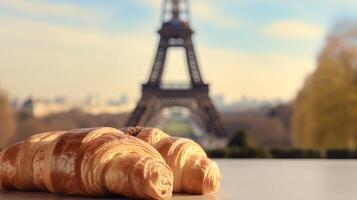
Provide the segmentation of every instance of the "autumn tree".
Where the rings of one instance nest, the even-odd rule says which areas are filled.
[[[326,43],[319,56],[316,69],[307,79],[304,86],[298,94],[294,104],[293,131],[294,142],[297,147],[308,148],[341,148],[356,149],[357,141],[357,22],[339,22],[330,32],[326,40]]]
[[[16,122],[14,114],[8,98],[5,92],[1,90],[0,91],[0,149],[7,145],[9,145],[8,144],[15,133],[15,126]]]

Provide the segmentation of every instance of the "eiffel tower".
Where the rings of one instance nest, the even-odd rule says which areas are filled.
[[[193,115],[201,119],[208,133],[218,137],[225,137],[226,133],[219,114],[216,109],[209,96],[209,85],[204,82],[199,68],[192,40],[193,31],[190,26],[189,21],[189,8],[187,0],[164,0],[162,18],[162,28],[158,31],[160,38],[154,63],[148,81],[142,85],[142,96],[127,122],[126,126],[143,126],[158,113],[164,108],[176,106],[184,107],[188,108]],[[169,48],[184,48],[186,52],[187,64],[190,77],[190,83],[189,87],[181,87],[169,86],[162,84],[162,77],[164,69],[167,52]]]

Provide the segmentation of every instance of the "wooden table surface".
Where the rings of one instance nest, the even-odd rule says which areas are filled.
[[[219,189],[217,193],[208,195],[192,195],[176,194],[170,199],[177,200],[275,200],[357,200],[357,160],[217,160],[221,170],[223,178]],[[111,200],[116,199],[121,200],[126,199],[122,197],[100,198],[89,198],[68,196],[37,192],[0,191],[0,200],[33,200],[37,199],[46,200]]]

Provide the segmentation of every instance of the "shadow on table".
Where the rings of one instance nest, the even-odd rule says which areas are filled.
[[[172,198],[170,199],[175,200],[184,200],[188,199],[201,200],[219,200],[216,194],[214,192],[213,194],[203,195],[198,195],[182,194],[174,194]]]
[[[112,199],[121,200],[128,200],[127,198],[118,196],[106,197],[89,197],[73,196],[57,194],[50,193],[44,192],[32,192],[12,191],[8,190],[8,191],[4,190],[6,191],[0,191],[0,199],[3,200],[24,200],[22,199],[31,200],[39,200],[37,199],[46,200],[114,200]],[[202,200],[218,200],[216,194],[202,195],[179,194],[178,194],[174,194],[172,198],[170,199],[175,200],[183,200],[187,199]]]
[[[46,200],[110,200],[114,199],[119,200],[127,200],[127,198],[118,196],[108,197],[89,197],[73,196],[57,194],[50,193],[44,192],[31,192],[11,191],[0,191],[0,199],[3,200],[22,200],[26,199],[27,200],[39,200],[37,199]]]

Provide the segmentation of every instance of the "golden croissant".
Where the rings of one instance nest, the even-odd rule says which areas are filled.
[[[214,192],[218,189],[221,179],[220,171],[217,164],[212,160],[208,158],[205,152],[200,145],[189,139],[176,137],[172,137],[160,130],[156,128],[132,127],[127,127],[120,130],[125,133],[136,137],[148,143],[156,148],[160,153],[172,170],[174,175],[174,192],[184,192],[194,194],[205,194]]]
[[[131,198],[152,199],[161,199],[171,197],[173,188],[173,175],[171,170],[157,150],[156,150],[148,144],[136,138],[124,134],[119,130],[112,128],[92,128],[90,129],[80,129],[64,132],[52,132],[35,135],[22,142],[18,143],[3,150],[0,155],[0,188],[5,189],[30,190],[40,190],[73,195],[92,196],[103,196],[116,194]]]

